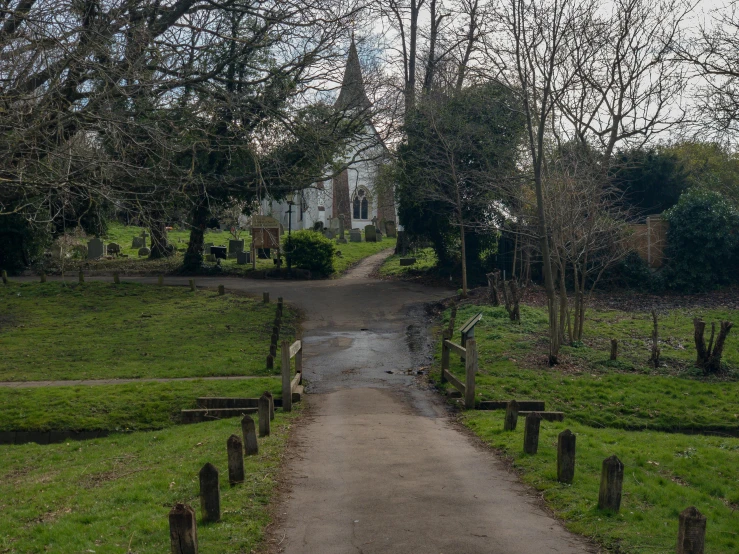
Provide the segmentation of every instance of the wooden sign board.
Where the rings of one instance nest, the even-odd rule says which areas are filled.
[[[251,229],[252,239],[252,244],[253,248],[262,249],[271,249],[280,247],[280,237],[282,230],[281,224],[274,218],[267,216],[252,216],[252,225]]]

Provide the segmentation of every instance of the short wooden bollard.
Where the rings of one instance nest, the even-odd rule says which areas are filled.
[[[170,538],[171,548],[171,554],[198,554],[198,547],[196,521],[195,512],[190,506],[183,504],[176,504],[169,513]]]
[[[274,358],[276,357],[277,351],[277,346],[276,342],[270,344],[270,349],[269,354]]]
[[[615,512],[619,512],[621,500],[624,470],[624,466],[617,457],[614,455],[603,461],[599,497],[598,508],[602,510],[609,510]]]
[[[524,453],[533,455],[537,453],[540,429],[540,425],[542,418],[540,414],[536,412],[532,412],[526,416],[525,420],[524,437]]]
[[[705,537],[706,527],[706,517],[701,514],[695,507],[689,507],[679,514],[679,528],[677,550],[677,554],[704,554]]]
[[[270,401],[268,397],[262,394],[258,401],[259,434],[260,437],[265,437],[270,435]]]
[[[82,284],[85,282],[84,274],[82,270],[80,270],[78,276],[79,283]]]
[[[203,521],[212,522],[216,522],[220,520],[220,502],[219,471],[210,463],[206,463],[199,472],[200,490],[200,498],[202,517]]]
[[[114,284],[118,285],[119,283],[120,285],[120,280],[119,273],[115,272],[113,275]]]
[[[7,285],[8,283],[8,277],[7,272],[6,270],[2,270],[2,281],[4,285]]]
[[[281,364],[282,386],[282,408],[283,412],[291,412],[292,404],[291,374],[290,361],[290,346],[288,341],[283,341],[281,349]]]
[[[190,290],[195,293],[196,289],[195,283],[193,279],[190,279],[189,282]]]
[[[255,423],[250,415],[244,415],[241,421],[243,439],[245,455],[249,456],[258,454],[258,444]]]
[[[477,372],[478,359],[475,339],[469,338],[466,342],[465,371],[465,409],[475,409],[475,376]]]
[[[268,304],[269,302],[269,294],[268,292],[264,292],[263,295],[263,303]]]
[[[516,429],[519,409],[518,404],[514,399],[508,402],[505,416],[504,425],[504,431],[513,431]]]
[[[271,354],[269,354],[266,359],[266,368],[269,369],[273,369],[274,367],[274,356]]]
[[[265,391],[262,396],[266,396],[269,400],[270,406],[270,421],[273,421],[275,419],[275,415],[274,400],[272,393],[269,391]]]
[[[571,484],[574,478],[575,467],[576,437],[568,428],[558,435],[557,462],[557,478],[559,482]]]
[[[446,382],[445,371],[449,369],[450,365],[450,352],[449,348],[445,345],[445,341],[451,339],[452,335],[452,330],[448,329],[444,329],[442,332],[442,343],[441,366],[441,372],[440,381],[443,385]]]
[[[231,435],[227,441],[228,468],[229,474],[229,482],[232,486],[243,482],[245,477],[244,473],[243,444],[241,439],[235,435]]]
[[[47,278],[45,272],[41,272],[40,277],[40,283],[45,283],[47,282]]]
[[[163,286],[164,282],[163,281],[163,277],[164,276],[160,275],[158,277],[158,286]]]
[[[223,285],[219,285],[218,288],[218,295],[225,295],[225,286]]]
[[[618,350],[618,343],[617,339],[611,339],[611,344],[610,359],[611,361],[615,361],[617,360]]]

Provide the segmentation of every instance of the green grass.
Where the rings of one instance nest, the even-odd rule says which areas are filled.
[[[0,552],[11,554],[56,552],[73,553],[77,552],[159,554],[169,551],[168,510],[177,502],[187,503],[196,510],[200,551],[215,554],[253,551],[264,537],[264,529],[270,521],[269,504],[277,482],[277,474],[292,416],[278,412],[269,438],[259,439],[260,454],[245,458],[246,483],[229,487],[225,441],[232,433],[241,436],[239,418],[86,441],[44,446],[32,444],[0,447]],[[198,472],[207,461],[219,468],[220,478],[222,521],[214,524],[202,524],[199,500]]]
[[[739,382],[737,378],[739,336],[730,334],[724,353],[728,372],[717,378],[705,378],[693,367],[692,318],[698,314],[708,321],[739,320],[736,310],[676,310],[660,317],[661,346],[665,365],[657,370],[649,369],[651,314],[591,310],[582,347],[564,347],[561,366],[546,368],[546,315],[543,309],[521,306],[522,324],[511,323],[503,307],[465,305],[458,310],[454,341],[458,341],[457,327],[475,312],[484,312],[475,332],[480,370],[475,382],[478,400],[538,399],[546,401],[546,409],[565,411],[565,423],[543,422],[538,455],[523,455],[522,419],[516,432],[503,433],[503,412],[464,412],[462,421],[488,443],[506,453],[527,482],[543,492],[543,498],[569,528],[592,538],[615,552],[632,553],[675,552],[678,513],[692,504],[708,517],[707,552],[731,553],[739,551],[739,486],[736,469],[739,464],[739,439],[676,433],[670,431],[739,433]],[[624,500],[619,515],[601,513],[596,506],[602,460],[615,453],[625,465]],[[556,482],[556,435],[566,427],[578,435],[576,479],[571,487]],[[622,346],[618,363],[608,362],[610,338],[617,338]],[[464,370],[457,356],[451,356],[452,372],[461,376]],[[432,378],[437,380],[439,348]],[[448,323],[449,310],[443,316],[443,325]]]
[[[158,287],[127,283],[120,284],[92,282],[81,285],[50,282],[45,284],[11,284],[0,289],[0,380],[9,381],[162,377],[166,378],[240,375],[266,376],[279,374],[279,370],[266,370],[266,361],[276,308],[275,304],[264,304],[259,300],[229,293],[220,297],[213,291],[192,292],[186,287]],[[294,337],[295,311],[285,308],[281,337]]]
[[[335,274],[339,274],[343,273],[358,263],[363,259],[388,249],[395,248],[396,243],[396,239],[392,238],[383,238],[383,240],[373,243],[362,242],[358,243],[354,242],[349,242],[346,244],[337,244],[336,249],[341,252],[341,256],[334,257],[334,264]]]
[[[565,521],[568,528],[592,538],[615,552],[638,554],[674,552],[677,539],[678,513],[690,506],[696,506],[707,518],[706,552],[729,554],[739,551],[739,486],[736,470],[739,459],[739,440],[652,432],[633,432],[609,429],[598,429],[571,422],[559,423],[542,422],[538,452],[534,457],[523,453],[523,420],[515,432],[503,432],[503,412],[478,412],[465,412],[462,421],[486,442],[508,454],[524,481],[541,491],[548,506]],[[597,509],[601,465],[604,459],[616,454],[625,466],[621,511],[617,514],[605,513]],[[568,427],[577,437],[575,478],[572,485],[559,484],[556,479],[556,452],[557,434]]]
[[[426,274],[439,263],[433,248],[423,248],[414,253],[409,253],[407,257],[416,257],[416,263],[411,266],[400,266],[400,255],[394,255],[388,258],[383,264],[380,269],[380,275],[390,277],[411,277]]]
[[[159,383],[147,382],[111,385],[81,386],[70,386],[16,389],[0,387],[0,431],[81,431],[85,430],[126,431],[162,429],[178,424],[180,409],[196,408],[196,397],[205,396],[256,398],[267,389],[277,397],[281,396],[281,381],[276,377],[231,381],[195,381]]]

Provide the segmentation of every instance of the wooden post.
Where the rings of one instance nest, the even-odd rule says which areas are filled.
[[[472,338],[468,338],[466,342],[465,370],[466,374],[465,389],[465,409],[474,409],[475,405],[475,375],[477,371],[477,365],[478,361],[476,345],[476,341]]]
[[[193,293],[194,292],[196,291],[196,287],[195,283],[193,279],[190,279],[189,282],[190,289]]]
[[[225,286],[223,285],[219,285],[218,288],[218,295],[225,295]]]
[[[689,507],[679,514],[679,528],[677,550],[677,554],[704,554],[705,535],[706,527],[706,517],[701,514],[695,507]]]
[[[611,361],[615,361],[617,360],[618,350],[618,343],[617,339],[611,339],[611,344],[610,359]]]
[[[624,467],[617,457],[614,455],[603,461],[599,497],[598,508],[602,510],[609,510],[615,512],[619,511],[621,502]]]
[[[292,405],[291,376],[289,346],[289,341],[282,341],[282,359],[281,361],[282,365],[281,369],[282,379],[282,406],[283,412],[290,412]]]
[[[163,286],[163,275],[159,275],[158,278],[158,286]]]
[[[80,284],[84,284],[85,280],[83,271],[81,269],[79,270],[78,279]]]
[[[276,342],[270,344],[270,348],[269,353],[273,358],[276,357],[277,351],[277,346]]]
[[[42,271],[40,275],[40,283],[45,283],[47,282],[47,278],[45,272]]]
[[[303,354],[303,343],[301,338],[301,346],[296,354],[295,359],[296,373],[301,373],[300,382],[302,382],[302,376],[303,366],[302,362]]]
[[[114,284],[116,284],[116,285],[120,284],[120,279],[118,271],[113,273]]]
[[[576,436],[568,428],[558,435],[557,462],[557,481],[571,484],[574,478],[576,445]]]
[[[441,366],[441,384],[445,384],[446,380],[444,375],[444,371],[449,369],[450,356],[449,355],[449,349],[446,345],[446,340],[450,340],[452,335],[452,331],[448,329],[444,329],[442,333],[442,343]]]
[[[265,391],[262,396],[266,396],[269,400],[270,404],[270,421],[273,421],[275,419],[275,415],[274,400],[272,393],[269,391]]]
[[[6,270],[2,270],[2,281],[4,285],[7,285],[8,283],[8,277],[7,272]]]
[[[263,292],[263,303],[268,304],[269,302],[269,292]]]
[[[270,435],[270,401],[268,397],[263,394],[258,401],[259,437],[265,437]]]
[[[541,415],[537,412],[532,412],[525,417],[524,439],[524,453],[534,455],[538,452],[538,444],[540,428],[540,424],[542,419]]]
[[[267,356],[266,361],[266,368],[269,369],[273,369],[274,367],[274,357],[271,353]]]
[[[241,423],[245,455],[249,456],[258,454],[258,444],[255,425],[253,420],[249,414],[243,416]]]
[[[228,470],[229,472],[229,481],[232,486],[243,482],[245,477],[244,473],[243,444],[241,439],[237,436],[232,434],[227,441]]]
[[[190,506],[177,503],[169,513],[170,540],[171,546],[171,554],[198,554],[198,545],[195,512]]]
[[[210,463],[206,463],[199,472],[201,509],[203,521],[212,522],[216,522],[220,520],[220,502],[219,471]]]
[[[514,431],[516,428],[519,408],[516,400],[512,400],[508,402],[505,416],[504,425],[504,431]]]

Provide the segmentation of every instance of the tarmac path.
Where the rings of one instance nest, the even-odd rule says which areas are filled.
[[[541,508],[535,492],[521,484],[494,455],[454,425],[442,400],[415,375],[429,348],[423,304],[448,296],[452,292],[403,282],[375,280],[369,276],[387,252],[368,258],[341,279],[320,281],[267,281],[221,277],[202,277],[195,279],[199,286],[218,286],[256,293],[266,291],[302,308],[307,317],[304,327],[304,375],[307,382],[306,415],[295,429],[285,466],[286,492],[277,509],[277,522],[272,532],[274,550],[291,554],[583,554],[595,551],[585,540],[569,532]],[[167,277],[164,284],[187,284],[187,278]],[[154,283],[153,278],[125,278]]]

